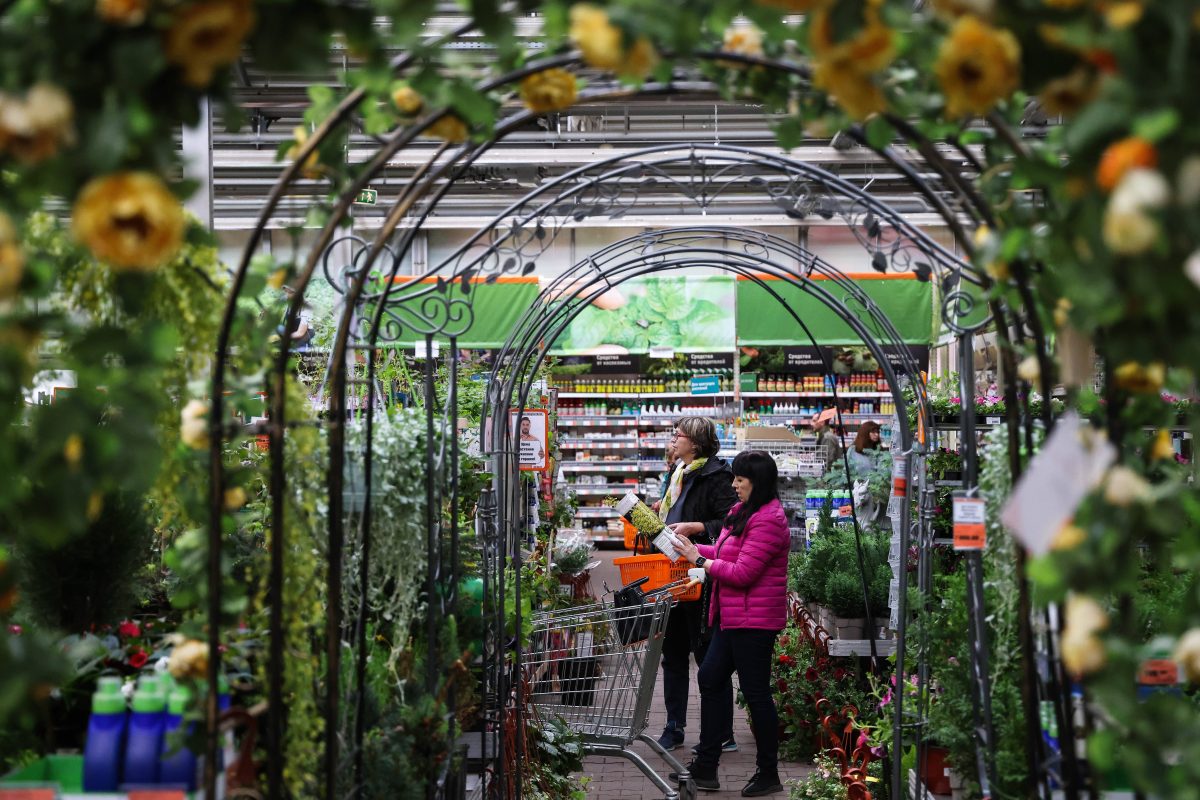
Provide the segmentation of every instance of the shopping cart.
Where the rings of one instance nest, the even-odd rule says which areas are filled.
[[[547,724],[556,717],[581,736],[586,754],[616,756],[632,761],[668,800],[692,800],[696,790],[684,766],[645,732],[662,652],[663,639],[674,593],[691,587],[691,582],[680,581],[643,594],[640,589],[645,577],[616,592],[610,601],[534,614],[531,644],[523,662],[533,720]],[[675,788],[631,748],[634,741],[646,743],[680,777]]]

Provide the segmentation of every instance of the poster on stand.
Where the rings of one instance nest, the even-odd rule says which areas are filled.
[[[518,444],[519,464],[521,471],[545,471],[547,467],[547,445],[548,439],[546,410],[527,409],[520,411],[511,411],[510,415],[514,441]]]

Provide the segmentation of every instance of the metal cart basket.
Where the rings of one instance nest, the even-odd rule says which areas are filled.
[[[695,795],[685,767],[645,732],[662,652],[663,637],[673,601],[668,590],[643,596],[644,601],[622,607],[604,602],[534,614],[531,645],[523,660],[525,678],[530,689],[528,700],[535,723],[559,718],[582,737],[587,754],[623,757],[633,762],[668,800],[687,800]],[[677,789],[650,767],[644,758],[630,748],[635,740],[646,743],[680,776]]]

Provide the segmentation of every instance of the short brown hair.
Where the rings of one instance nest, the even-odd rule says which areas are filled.
[[[684,416],[675,421],[675,429],[682,433],[694,443],[699,457],[713,457],[720,451],[720,445],[715,426],[711,419],[701,416]]]

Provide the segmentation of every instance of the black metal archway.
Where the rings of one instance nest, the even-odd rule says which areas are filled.
[[[353,682],[361,688],[365,673],[364,625],[342,620],[341,597],[347,517],[343,503],[346,456],[345,427],[347,387],[354,378],[347,363],[355,350],[373,351],[394,331],[413,330],[430,341],[442,334],[454,342],[454,326],[469,320],[469,306],[454,308],[445,290],[452,282],[502,274],[528,265],[503,251],[546,236],[545,217],[565,208],[545,199],[512,211],[509,240],[477,241],[484,254],[430,270],[435,286],[398,289],[393,279],[416,231],[469,165],[497,142],[538,115],[523,110],[500,122],[487,142],[442,147],[410,179],[365,255],[347,270],[346,298],[329,365],[326,428],[328,447],[328,605],[325,654],[327,675],[340,676],[343,638],[357,645]],[[964,321],[974,309],[976,293],[965,290],[964,281],[986,288],[989,280],[911,226],[872,196],[803,162],[737,148],[692,148],[687,158],[698,164],[752,163],[787,180],[775,183],[764,178],[759,186],[790,217],[841,215],[861,239],[876,270],[903,269],[937,280],[944,292],[943,318],[953,329],[970,331]],[[341,103],[299,151],[264,207],[234,277],[232,294],[219,336],[212,383],[209,567],[210,698],[215,698],[220,646],[222,498],[224,486],[222,404],[234,315],[259,238],[300,165],[364,100],[364,92],[355,90]],[[282,797],[284,699],[279,679],[284,663],[281,628],[285,477],[283,440],[289,423],[285,391],[290,342],[283,338],[268,385],[271,516],[270,633],[267,744],[270,797]],[[456,602],[456,577],[451,563],[443,572],[442,547],[457,548],[458,530],[444,530],[432,511],[446,493],[453,498],[458,486],[443,484],[437,476],[454,469],[459,455],[454,437],[437,437],[453,423],[455,363],[451,358],[448,413],[438,414],[427,404],[427,515],[429,566],[424,577],[431,622]],[[938,192],[892,147],[870,147],[935,208],[965,253],[973,252],[965,226],[989,219],[989,211],[967,182],[930,147],[920,147],[921,157],[946,186]],[[288,308],[288,324],[294,323],[312,278],[359,190],[386,166],[389,158],[450,112],[442,108],[389,136],[376,154],[342,190],[315,247],[294,281],[296,293]],[[645,182],[656,167],[611,161],[579,170],[557,184],[566,189],[567,217],[580,213],[586,191]],[[325,685],[324,713],[326,720],[324,783],[327,797],[342,796],[341,686],[335,677]],[[640,90],[601,84],[583,94],[580,104],[641,94],[664,95],[713,88],[708,83],[645,84]],[[548,68],[577,66],[577,54],[547,58],[477,86],[485,92],[508,87],[526,76]],[[367,439],[363,456],[366,503],[353,524],[370,531],[371,431],[374,403],[367,403]],[[744,61],[806,79],[807,69],[793,63],[706,52],[698,58]],[[355,787],[361,774],[362,692],[358,692],[356,721],[348,743],[353,756]],[[208,714],[207,788],[212,796],[217,746],[215,701]],[[771,257],[742,253],[736,271],[772,273]],[[525,399],[519,372],[498,381],[508,386],[508,402]],[[1008,310],[996,299],[988,307],[1001,332],[1008,331]],[[530,332],[560,323],[567,317],[547,316],[531,323]],[[676,266],[666,262],[628,266],[630,278],[639,269],[667,269]],[[367,395],[374,390],[374,358],[366,358]],[[513,352],[537,353],[537,346],[514,339]],[[373,272],[376,261],[388,250],[396,255],[380,272]],[[729,254],[711,252],[691,258],[723,263]],[[403,56],[393,65],[399,74],[413,63],[414,56]],[[362,536],[362,565],[369,563],[370,536]],[[601,213],[606,203],[588,200],[586,214]],[[432,397],[433,371],[428,359],[424,379]],[[779,273],[809,291],[802,275]],[[382,277],[384,290],[374,295],[367,288]],[[875,339],[874,330],[860,326],[865,343]],[[447,42],[470,31],[469,24],[448,35]],[[508,450],[501,441],[495,451],[502,457]],[[851,134],[870,146],[861,130]],[[1006,385],[1015,401],[1015,385]]]

